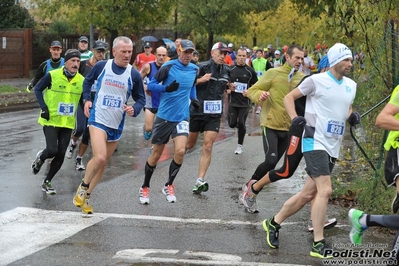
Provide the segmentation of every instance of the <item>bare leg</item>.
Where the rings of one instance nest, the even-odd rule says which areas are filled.
[[[274,217],[274,221],[279,224],[280,224],[286,219],[294,214],[301,209],[306,204],[312,200],[315,196],[317,191],[316,189],[316,185],[312,178],[308,177],[307,176],[303,189],[299,192],[290,198],[286,201],[281,209]]]
[[[332,192],[332,188],[330,176],[323,175],[314,178],[315,184],[316,182],[317,191],[314,202],[311,208],[311,216],[314,229],[314,241],[316,242],[324,239],[324,223],[325,223],[328,201]]]
[[[216,139],[218,132],[212,131],[205,131],[204,134],[204,138],[202,148],[202,152],[200,160],[199,168],[198,173],[198,177],[200,177],[204,178],[208,168],[211,162],[212,151],[214,140]]]

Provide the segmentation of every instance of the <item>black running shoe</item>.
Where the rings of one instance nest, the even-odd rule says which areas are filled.
[[[326,245],[325,240],[323,240],[315,244],[313,241],[311,252],[310,250],[310,255],[313,257],[325,259],[334,257],[332,255],[333,252],[331,248]]]
[[[266,238],[268,245],[272,248],[278,248],[279,246],[279,239],[278,241],[279,233],[279,229],[282,227],[279,225],[274,226],[271,222],[272,218],[268,219],[267,219],[262,222],[263,227],[266,232]]]

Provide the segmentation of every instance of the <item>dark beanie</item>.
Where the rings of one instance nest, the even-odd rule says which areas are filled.
[[[66,52],[64,57],[65,61],[65,62],[74,57],[78,57],[79,59],[81,58],[81,54],[78,50],[74,49],[68,49]]]

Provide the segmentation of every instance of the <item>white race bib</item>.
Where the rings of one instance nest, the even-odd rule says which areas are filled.
[[[343,121],[332,119],[328,119],[327,122],[325,135],[329,137],[336,138],[342,138],[342,137],[344,133],[345,125],[345,121]]]
[[[235,92],[239,93],[243,93],[244,90],[247,90],[247,86],[248,86],[246,83],[236,82],[233,83],[236,85],[235,90]]]
[[[122,96],[109,94],[104,94],[106,95],[102,95],[101,104],[101,108],[104,109],[120,109],[122,105]]]
[[[75,104],[73,103],[66,103],[60,102],[58,105],[58,115],[65,116],[73,116],[75,113]]]
[[[177,132],[178,134],[183,133],[187,133],[188,135],[189,131],[189,122],[187,121],[182,121],[176,126]]]
[[[221,100],[204,100],[204,113],[207,114],[220,114],[222,111],[222,104]]]

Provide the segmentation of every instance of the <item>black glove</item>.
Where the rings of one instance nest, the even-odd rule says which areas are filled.
[[[45,107],[44,109],[43,107],[40,115],[42,118],[47,120],[47,122],[50,118],[50,116],[49,112],[48,107]]]
[[[301,116],[296,116],[292,121],[291,126],[289,130],[289,134],[292,135],[299,137],[303,136],[302,135],[303,130],[306,124],[307,123],[305,118]]]
[[[166,85],[165,91],[167,92],[171,92],[176,91],[179,87],[179,83],[175,82],[177,81],[175,79],[172,83],[167,86]]]
[[[359,113],[357,112],[352,112],[349,117],[348,120],[348,124],[349,122],[350,126],[352,126],[356,128],[356,125],[360,124],[361,117]]]
[[[301,127],[303,129],[305,127],[306,123],[307,123],[305,118],[301,116],[299,116],[295,117],[292,121],[292,122],[291,126],[296,127]]]
[[[195,111],[198,111],[201,105],[200,104],[198,100],[199,99],[195,99],[191,101],[192,106],[193,106]]]

